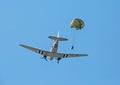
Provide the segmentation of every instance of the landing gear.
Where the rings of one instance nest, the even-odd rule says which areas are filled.
[[[47,62],[47,56],[45,55],[40,59],[45,59]]]
[[[57,62],[59,65],[59,61],[61,60],[61,58],[57,58]]]

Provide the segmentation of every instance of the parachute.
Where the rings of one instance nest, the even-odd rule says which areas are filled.
[[[71,28],[78,30],[82,30],[83,29],[85,25],[83,20],[78,18],[74,18],[76,19],[73,19],[70,25]],[[73,50],[74,48],[75,37],[75,33],[73,36],[72,45],[71,49]]]
[[[70,25],[70,27],[76,29],[77,30],[81,30],[84,26],[85,25],[83,20],[78,18],[74,18],[76,19],[73,19]]]

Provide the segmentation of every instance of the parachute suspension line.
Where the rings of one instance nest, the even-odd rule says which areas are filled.
[[[72,37],[72,45],[71,49],[73,50],[74,48],[76,36],[76,34],[77,33],[73,32]]]

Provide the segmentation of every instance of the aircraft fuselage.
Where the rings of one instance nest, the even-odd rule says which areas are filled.
[[[56,53],[58,49],[58,40],[55,40],[50,51],[51,52]]]
[[[57,53],[58,47],[58,40],[55,40],[51,48],[50,52],[53,53],[52,57],[51,55],[50,58],[51,61],[55,56],[54,56],[54,53]]]

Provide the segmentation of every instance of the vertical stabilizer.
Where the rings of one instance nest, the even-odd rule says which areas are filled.
[[[57,37],[61,36],[60,35],[58,31]]]

